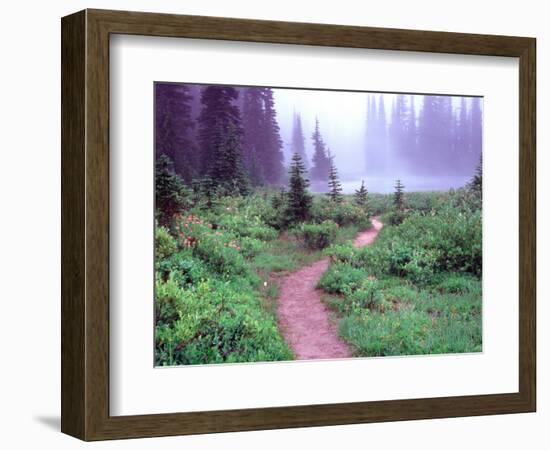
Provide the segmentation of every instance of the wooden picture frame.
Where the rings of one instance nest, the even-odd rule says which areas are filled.
[[[536,40],[532,38],[281,22],[99,10],[86,10],[62,18],[62,376],[62,432],[86,440],[97,440],[301,427],[526,412],[536,411],[536,241],[535,80]],[[522,219],[519,229],[519,391],[515,393],[280,407],[253,409],[128,416],[109,416],[109,38],[110,34],[122,34],[358,48],[513,57],[519,58],[520,101],[518,106],[520,130],[519,149],[520,169],[519,214]]]

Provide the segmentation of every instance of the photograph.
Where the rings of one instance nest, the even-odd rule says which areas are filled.
[[[452,95],[437,93],[361,91],[190,83],[171,80],[153,82],[154,102],[154,259],[154,367],[474,353],[482,353],[482,261],[483,97],[459,93]]]

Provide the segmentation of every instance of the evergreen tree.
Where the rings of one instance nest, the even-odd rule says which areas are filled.
[[[219,153],[221,142],[227,142],[227,134],[231,128],[234,134],[233,139],[240,144],[242,133],[240,112],[235,103],[238,97],[238,92],[235,88],[227,86],[208,86],[202,89],[201,96],[202,109],[199,118],[199,139],[201,151],[201,166],[200,174],[202,175],[210,173]]]
[[[312,160],[314,165],[311,169],[311,175],[312,179],[324,181],[328,180],[330,169],[330,161],[326,152],[326,148],[319,129],[319,122],[317,118],[316,121],[315,130],[312,136],[314,151]]]
[[[416,127],[416,119],[413,100],[413,96],[400,94],[395,97],[392,108],[391,123],[389,127],[389,156],[394,165],[396,161],[400,161],[400,170],[407,170],[407,166],[415,167],[416,151],[416,136],[417,132]]]
[[[244,134],[243,139],[243,152],[244,164],[248,172],[251,183],[256,186],[263,184],[265,180],[262,166],[260,162],[263,144],[262,139],[262,134],[260,131],[264,125],[262,99],[260,88],[250,87],[243,90],[243,106],[242,121]]]
[[[403,211],[404,207],[404,190],[405,186],[402,184],[400,179],[397,179],[395,186],[394,198],[393,203],[397,211]]]
[[[368,94],[367,101],[366,145],[366,173],[375,176],[379,176],[386,171],[388,164],[388,151],[390,147],[389,140],[386,117],[384,95],[376,94]]]
[[[282,151],[283,145],[280,133],[280,128],[277,121],[272,88],[262,88],[261,92],[263,104],[263,122],[261,130],[263,144],[263,148],[261,153],[260,162],[265,180],[269,184],[276,184],[280,182],[282,177],[284,168],[283,163],[284,156]]]
[[[289,171],[289,191],[287,195],[287,209],[286,213],[288,222],[293,223],[297,223],[305,221],[310,217],[310,210],[312,203],[312,196],[308,193],[309,181],[305,178],[306,168],[300,156],[296,152],[293,156]]]
[[[291,150],[292,154],[297,153],[301,157],[304,164],[306,168],[309,168],[309,164],[308,159],[306,155],[305,148],[305,140],[302,127],[301,117],[298,113],[294,113],[293,127],[292,131],[291,146]]]
[[[360,207],[364,209],[366,209],[368,205],[368,191],[365,185],[364,180],[362,180],[361,187],[357,190],[355,190],[354,199],[355,204]]]
[[[388,155],[389,151],[389,139],[385,105],[385,99],[384,95],[380,95],[377,113],[376,130],[376,134],[377,138],[376,143],[376,148],[378,164],[378,172],[386,172],[389,167]]]
[[[467,170],[469,164],[466,157],[469,151],[470,145],[470,136],[471,132],[470,127],[468,110],[465,96],[461,98],[456,121],[456,130],[454,134],[455,140],[455,166],[460,168],[462,170]]]
[[[221,122],[216,129],[215,138],[213,141],[215,146],[213,150],[214,161],[208,174],[216,183],[218,192],[223,195],[232,195],[236,194],[245,195],[249,192],[249,183],[242,162],[242,157],[240,141],[238,131],[233,123],[229,123],[226,128]]]
[[[328,183],[329,187],[329,191],[327,194],[331,201],[339,203],[343,201],[342,190],[342,186],[338,176],[337,168],[334,162],[334,157],[329,157],[330,162],[329,179]]]
[[[417,166],[419,170],[423,170],[424,173],[440,175],[446,171],[449,172],[453,167],[453,163],[452,158],[449,158],[453,144],[453,130],[454,114],[452,106],[452,101],[450,96],[433,96],[427,95],[423,97],[423,103],[420,116],[418,141],[419,149],[419,157],[423,162],[423,166]]]
[[[401,160],[405,159],[407,157],[406,152],[405,139],[406,141],[407,119],[407,112],[404,95],[397,95],[392,105],[391,118],[391,123],[389,127],[390,146],[389,151],[390,157],[392,161]]]
[[[217,183],[207,174],[199,179],[194,179],[192,185],[194,198],[193,202],[194,206],[200,205],[202,201],[205,201],[205,207],[210,208],[214,205],[216,198]]]
[[[243,129],[244,133],[243,140],[243,147],[244,163],[253,185],[260,185],[265,183],[272,184],[280,183],[283,173],[283,163],[282,140],[280,136],[280,129],[277,121],[272,88],[265,88],[251,87],[243,90]]]
[[[482,175],[483,177],[482,168],[482,157],[480,156],[479,162],[474,175],[472,179],[469,184],[470,189],[481,197],[482,195]]]
[[[284,187],[282,187],[278,193],[274,195],[273,196],[271,200],[271,205],[274,211],[278,211],[285,206],[286,206],[287,200],[287,193]]]
[[[155,214],[160,225],[163,226],[168,226],[173,217],[176,213],[189,206],[189,195],[181,179],[174,171],[173,163],[167,155],[163,154],[157,158],[155,166]]]
[[[365,170],[368,174],[372,173],[375,166],[375,149],[373,144],[375,139],[375,127],[376,113],[375,100],[372,94],[367,94],[367,101],[366,124],[366,141],[365,152]]]
[[[192,92],[188,86],[177,84],[167,84],[157,83],[155,87],[155,148],[156,156],[165,155],[172,161],[174,170],[186,183],[190,183],[192,179],[196,174],[199,167],[194,136],[194,127],[195,123],[192,116],[192,105],[193,99]]]

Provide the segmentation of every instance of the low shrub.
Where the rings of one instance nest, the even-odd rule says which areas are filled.
[[[306,247],[312,250],[321,250],[333,243],[336,238],[338,226],[336,223],[330,220],[326,220],[321,223],[306,224],[302,224],[296,232],[303,240]]]
[[[273,228],[262,222],[259,216],[251,216],[237,212],[223,214],[217,218],[216,223],[218,228],[226,230],[239,237],[248,237],[265,241],[269,241],[277,238],[278,232]]]
[[[407,217],[407,212],[398,210],[393,210],[386,214],[384,218],[386,222],[390,225],[396,226],[401,224]]]
[[[358,268],[368,268],[370,273],[377,276],[388,275],[400,276],[422,285],[429,284],[436,274],[446,272],[469,273],[479,278],[482,273],[481,215],[479,211],[471,213],[461,213],[451,208],[438,214],[430,215],[411,214],[401,225],[385,227],[380,233],[374,244],[360,249],[352,249],[348,246],[337,246],[327,249],[326,253],[335,261],[346,262]]]
[[[347,198],[340,202],[336,202],[324,197],[320,198],[318,197],[314,199],[311,215],[313,222],[321,223],[328,220],[335,222],[340,226],[355,225],[360,229],[367,229],[370,225],[369,216],[367,211],[363,208],[357,205]]]
[[[382,219],[385,225],[372,245],[356,249],[350,244],[332,245],[323,252],[331,258],[331,265],[318,284],[329,294],[324,301],[341,315],[339,333],[354,349],[357,356],[375,356],[477,352],[482,349],[481,322],[482,301],[481,292],[482,255],[481,250],[481,211],[462,189],[455,192],[411,194],[407,196],[407,204],[414,207],[414,211],[409,210],[392,223],[392,210],[390,204],[384,212],[386,197],[380,196],[373,202],[380,212],[388,213]]]
[[[363,308],[355,307],[359,290],[339,303],[340,309],[345,315],[340,323],[340,335],[355,348],[358,356],[379,356],[425,354],[478,352],[482,350],[481,321],[481,297],[480,292],[462,295],[451,294],[430,293],[424,290],[405,289],[399,293],[393,288],[379,290],[380,296],[376,297],[371,293],[372,301]],[[471,280],[479,285],[479,281]]]
[[[328,293],[333,294],[342,294],[349,293],[358,288],[368,276],[367,272],[361,268],[357,268],[345,263],[337,263],[331,265],[327,271],[323,275],[319,281],[317,287],[322,289]]]
[[[262,240],[250,237],[243,237],[239,240],[241,253],[244,257],[248,259],[252,258],[260,253],[266,249],[266,243]]]
[[[177,243],[175,239],[171,236],[167,228],[161,226],[157,226],[155,232],[155,261],[158,262],[170,256],[177,251]]]
[[[358,249],[354,247],[352,243],[350,242],[343,244],[336,244],[331,246],[324,251],[325,255],[330,257],[332,262],[338,262],[352,264],[354,261],[358,251]]]
[[[195,364],[287,360],[293,358],[290,350],[279,334],[275,319],[261,308],[261,300],[258,295],[241,281],[222,282],[212,279],[183,290],[171,277],[166,281],[157,279],[156,288],[156,365]]]
[[[193,256],[191,249],[184,249],[174,254],[169,258],[160,261],[157,265],[157,273],[163,280],[167,280],[170,274],[180,287],[197,283],[210,277],[211,275],[205,263],[201,260]]]
[[[446,274],[441,280],[434,285],[434,289],[435,289],[442,293],[458,294],[475,293],[480,293],[480,283],[478,279],[472,276],[465,274],[460,275],[458,274]]]
[[[372,310],[377,310],[384,311],[384,297],[380,288],[380,286],[377,280],[373,278],[365,278],[356,289],[346,296],[346,304],[351,311],[358,312],[365,309]]]

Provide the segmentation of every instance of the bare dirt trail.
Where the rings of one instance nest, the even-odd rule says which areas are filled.
[[[346,358],[352,356],[349,348],[345,342],[340,339],[336,325],[331,322],[329,309],[321,300],[321,291],[316,288],[317,283],[329,265],[329,258],[324,258],[286,276],[281,279],[278,306],[279,326],[284,338],[290,346],[298,360]],[[360,232],[353,242],[356,247],[360,247],[371,244],[376,238],[383,225],[376,217],[371,220],[373,225],[369,230]]]

